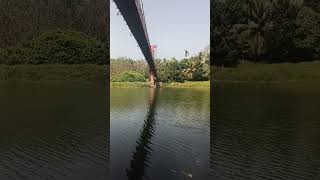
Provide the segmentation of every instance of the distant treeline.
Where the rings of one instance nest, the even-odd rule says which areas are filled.
[[[108,1],[104,0],[0,0],[0,47],[11,47],[30,40],[38,36],[43,32],[57,29],[82,32],[92,36],[100,38],[106,42],[109,42],[108,38],[109,34],[109,12]]]
[[[174,58],[170,59],[156,59],[155,63],[157,70],[157,74],[160,81],[165,82],[173,82],[196,81],[205,81],[209,80],[210,70],[209,58],[209,54],[204,53],[200,53],[196,56],[178,61],[178,60]],[[130,79],[141,79],[137,72],[147,78],[149,73],[147,63],[144,61],[135,61],[129,58],[119,58],[117,59],[111,59],[110,66],[110,73],[112,81],[130,81]],[[136,76],[135,78],[132,76]]]
[[[213,42],[211,46],[213,54],[212,64],[216,65],[233,66],[239,63],[240,60],[247,60],[257,62],[277,63],[278,62],[294,62],[320,60],[320,0],[225,0],[214,0],[211,9],[211,35]]]

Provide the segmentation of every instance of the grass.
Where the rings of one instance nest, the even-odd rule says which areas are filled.
[[[102,65],[0,65],[0,80],[8,80],[29,81],[33,81],[52,80],[56,81],[58,80],[83,81],[90,82],[88,81],[97,82],[106,82],[108,75],[108,66]]]
[[[122,88],[137,87],[137,88],[140,87],[148,87],[149,84],[146,82],[110,82],[110,87]]]
[[[109,75],[109,67],[102,65],[89,65],[91,64],[83,65],[60,65],[54,64],[56,65],[0,65],[0,81],[6,81],[10,80],[19,81],[68,81],[91,82],[106,82]],[[187,81],[183,83],[163,83],[161,87],[176,88],[210,88],[210,81],[198,82],[193,82]],[[111,82],[110,85],[112,87],[123,87],[121,88],[130,87],[147,87],[149,86],[148,82]]]
[[[217,67],[211,66],[212,80],[216,82],[222,81],[223,82],[289,82],[312,81],[320,81],[320,61],[313,62],[291,63],[269,64],[250,63],[246,62],[241,64],[235,68],[229,68]]]
[[[210,86],[210,81],[186,81],[182,83],[175,82],[169,83],[163,83],[162,85],[163,87],[178,88],[209,88]]]
[[[174,82],[170,83],[163,83],[162,82],[161,87],[170,88],[209,88],[210,86],[210,81],[199,81],[195,82],[187,81],[183,83]],[[111,82],[110,85],[110,87],[122,88],[141,87],[148,87],[150,83],[146,82]]]

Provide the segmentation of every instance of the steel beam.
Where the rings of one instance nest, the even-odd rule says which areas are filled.
[[[141,50],[142,51],[151,71],[152,71],[155,77],[157,77],[156,70],[152,53],[150,48],[150,44],[147,30],[143,8],[140,2],[140,0],[114,0],[114,1],[122,15],[127,24],[129,28],[136,40]]]

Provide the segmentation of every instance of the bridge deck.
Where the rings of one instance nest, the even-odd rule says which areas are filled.
[[[149,39],[147,30],[145,20],[143,9],[141,5],[140,0],[114,0],[118,8],[127,24],[129,28],[136,40],[139,46],[142,51],[151,71],[152,71],[155,76],[156,76],[156,68],[155,68],[153,56],[151,52]]]

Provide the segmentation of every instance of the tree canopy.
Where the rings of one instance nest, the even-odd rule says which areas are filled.
[[[320,56],[320,41],[319,37],[320,21],[320,14],[317,9],[320,5],[320,1],[286,0],[215,0],[211,5],[212,16],[211,23],[211,35],[213,40],[212,47],[213,56],[212,65],[236,66],[242,60],[247,60],[251,61],[272,63],[279,62],[293,62],[319,60]]]

